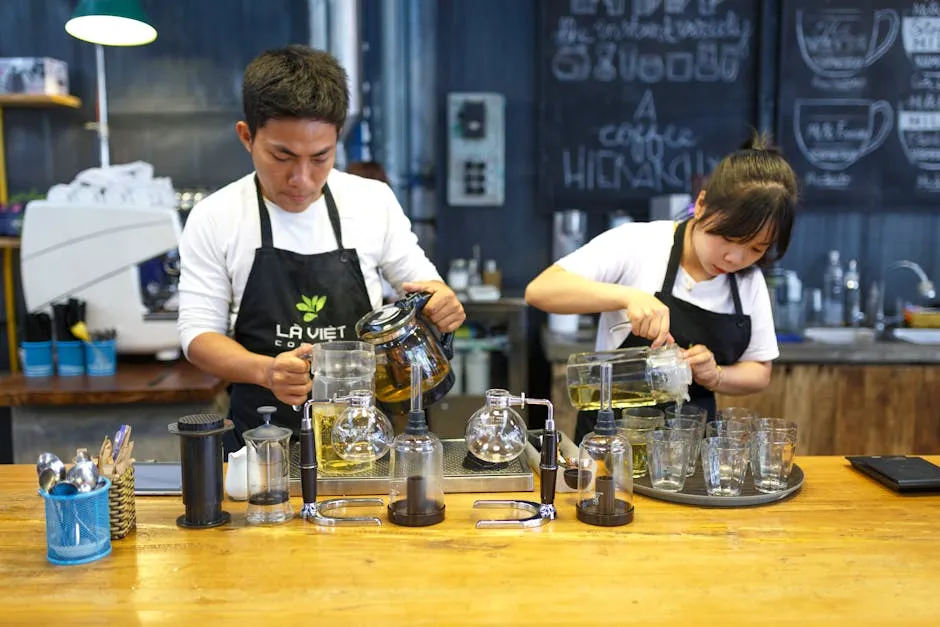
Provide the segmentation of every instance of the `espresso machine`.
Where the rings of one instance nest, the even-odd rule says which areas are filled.
[[[159,359],[176,359],[180,354],[177,328],[176,283],[179,272],[177,249],[182,230],[179,214],[173,205],[115,204],[60,199],[30,202],[26,209],[21,240],[21,276],[27,312],[34,313],[50,309],[55,304],[73,298],[86,301],[86,325],[91,329],[115,329],[118,353],[155,355]]]

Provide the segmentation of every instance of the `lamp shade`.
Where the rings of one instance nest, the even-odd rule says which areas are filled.
[[[115,46],[132,46],[148,44],[157,38],[157,30],[149,24],[138,0],[82,0],[65,26],[65,30],[72,36],[82,40],[97,44]]]

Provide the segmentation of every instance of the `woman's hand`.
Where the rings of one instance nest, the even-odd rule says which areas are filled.
[[[632,328],[632,334],[652,341],[651,348],[657,348],[667,343],[675,343],[669,331],[670,320],[668,307],[654,296],[640,290],[631,289],[626,309]]]
[[[721,369],[715,361],[714,355],[705,345],[694,345],[687,350],[683,352],[683,356],[689,364],[693,374],[693,378],[695,382],[709,390],[713,391],[720,385],[721,379]]]

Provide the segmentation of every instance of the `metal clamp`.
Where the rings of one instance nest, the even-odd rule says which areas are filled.
[[[507,509],[528,512],[530,516],[518,519],[485,519],[477,521],[476,528],[530,528],[539,527],[555,519],[557,513],[554,505],[537,503],[533,501],[519,500],[476,500],[473,505],[473,509]]]
[[[346,526],[359,526],[364,525],[381,526],[381,519],[374,516],[349,517],[331,516],[327,514],[334,510],[356,507],[384,506],[384,500],[380,498],[357,498],[353,499],[340,498],[311,503],[305,503],[300,511],[301,518],[321,526],[329,527]]]

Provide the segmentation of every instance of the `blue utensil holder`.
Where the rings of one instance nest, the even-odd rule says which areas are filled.
[[[51,341],[45,341],[43,342],[22,342],[20,346],[21,350],[21,359],[24,373],[26,377],[45,377],[53,375],[53,350]]]
[[[84,354],[86,371],[89,376],[111,376],[115,374],[116,368],[116,340],[107,340],[90,342],[85,348]]]
[[[111,553],[111,542],[109,508],[109,491],[112,483],[106,478],[100,478],[98,487],[90,492],[78,493],[71,485],[63,484],[57,485],[50,494],[40,490],[45,502],[45,510],[47,549],[47,558],[52,563],[62,565],[74,565],[87,563],[101,558]]]
[[[82,376],[85,372],[85,359],[84,355],[85,349],[83,342],[79,341],[57,341],[55,344],[57,360],[57,374],[60,376]]]

